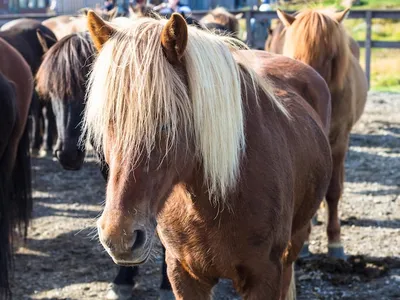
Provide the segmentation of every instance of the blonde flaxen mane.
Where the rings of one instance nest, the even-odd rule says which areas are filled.
[[[145,18],[136,21],[128,28],[118,30],[102,49],[94,66],[90,79],[84,126],[88,138],[93,140],[98,150],[110,149],[124,160],[120,163],[130,163],[133,169],[142,157],[149,158],[153,149],[158,145],[157,139],[163,127],[167,124],[165,153],[176,147],[178,135],[195,141],[196,154],[204,169],[207,186],[211,195],[224,201],[227,192],[235,187],[238,177],[240,160],[245,148],[244,123],[244,110],[242,98],[241,77],[250,74],[252,88],[265,92],[280,109],[284,110],[272,95],[270,86],[247,68],[236,63],[233,54],[239,55],[236,50],[245,46],[234,39],[217,36],[189,26],[188,44],[184,54],[184,64],[188,83],[167,60],[160,42],[160,36],[166,21]],[[113,145],[108,144],[112,135]]]

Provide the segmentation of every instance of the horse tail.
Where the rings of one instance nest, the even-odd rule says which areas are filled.
[[[0,299],[7,299],[11,297],[11,293],[9,287],[8,272],[11,267],[11,262],[12,244],[10,240],[10,232],[12,227],[11,220],[9,212],[11,211],[10,183],[9,173],[7,171],[6,165],[4,161],[10,158],[6,155],[1,158],[0,163]]]
[[[12,148],[10,144],[6,147],[0,160],[0,299],[7,299],[11,298],[11,291],[9,285],[9,272],[12,267],[12,249],[13,229],[17,226],[26,238],[29,221],[31,216],[32,206],[31,171],[31,164],[29,150],[29,128],[28,121],[18,145],[14,164],[13,168],[11,165],[13,154]],[[10,172],[11,166],[13,170]]]
[[[23,232],[24,237],[26,237],[29,223],[31,216],[33,203],[32,196],[31,169],[30,145],[28,121],[26,123],[24,131],[18,145],[17,153],[12,175],[12,196],[13,200],[15,221],[14,225],[17,225],[20,232]]]
[[[286,298],[286,300],[296,300],[296,289],[295,276],[294,263],[292,263],[292,275],[291,280],[288,291]]]

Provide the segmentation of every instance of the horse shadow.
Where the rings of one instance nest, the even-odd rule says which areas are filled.
[[[33,169],[33,187],[38,196],[34,195],[35,200],[40,202],[49,203],[77,205],[99,205],[104,199],[105,183],[100,171],[98,163],[94,161],[89,161],[85,162],[81,170],[77,171],[72,171],[64,170],[59,163],[51,158],[34,158],[32,163]],[[83,198],[82,194],[91,195]],[[90,193],[87,192],[90,188]]]
[[[395,135],[400,131],[400,127],[393,126],[391,127],[386,127],[387,132],[392,132],[396,134],[379,135],[363,134],[351,134],[350,145],[346,159],[346,181],[354,183],[363,182],[378,183],[387,186],[397,186],[400,181],[400,174],[396,171],[397,167],[400,167],[400,162],[399,158],[396,154],[400,153],[400,137]]]
[[[27,238],[23,250],[15,254],[14,273],[17,274],[13,283],[14,288],[18,290],[18,294],[22,292],[25,295],[31,295],[56,289],[62,289],[77,284],[92,284],[95,282],[100,282],[107,283],[111,281],[117,272],[118,267],[113,263],[111,259],[94,236],[97,229],[89,227],[83,230],[75,230],[61,234],[53,238],[43,239]],[[140,289],[135,291],[135,295],[140,299],[151,299],[157,296],[157,290],[146,290]],[[138,274],[145,276],[148,272],[144,264],[145,268]],[[100,299],[102,295],[96,295],[95,299]],[[157,274],[162,272],[153,272]]]
[[[60,216],[64,217],[84,219],[84,218],[95,219],[99,217],[101,210],[97,211],[82,209],[80,203],[74,203],[70,205],[66,209],[57,208],[46,205],[46,203],[55,203],[56,199],[53,197],[46,197],[42,198],[35,198],[35,209],[33,213],[32,219],[34,219],[51,216]]]
[[[324,254],[318,254],[309,258],[297,260],[295,269],[299,291],[297,299],[327,299],[326,294],[322,295],[317,295],[307,289],[301,288],[309,284],[320,286],[324,286],[325,290],[329,289],[329,286],[340,287],[343,294],[347,293],[349,298],[345,297],[342,299],[371,299],[361,292],[365,284],[372,285],[378,290],[385,293],[385,296],[391,299],[397,299],[400,295],[400,285],[395,283],[389,284],[388,278],[393,274],[400,274],[400,256],[375,257],[366,255],[359,255],[349,256],[346,261],[333,259]],[[356,290],[357,297],[349,297]],[[382,299],[386,299],[382,294]]]
[[[351,226],[353,225],[359,227],[365,227],[384,228],[396,229],[400,228],[400,219],[384,220],[365,219],[353,217],[349,217],[346,219],[341,219],[341,225]]]

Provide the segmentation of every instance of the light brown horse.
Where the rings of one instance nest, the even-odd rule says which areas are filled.
[[[285,40],[285,25],[280,21],[278,21],[278,23],[274,29],[270,29],[268,37],[265,43],[265,50],[269,52],[280,54],[282,54]],[[352,53],[356,58],[358,61],[360,57],[360,48],[357,42],[350,36],[349,37],[349,45]]]
[[[87,23],[86,14],[89,9],[85,8],[80,10],[81,14],[76,16],[70,15],[62,15],[50,18],[43,21],[42,24],[48,28],[53,31],[57,38],[57,40],[61,40],[65,36],[75,33],[83,32],[87,31]],[[100,9],[99,11],[104,19],[110,21],[117,17],[118,7],[116,7],[109,12],[102,12]]]
[[[64,15],[60,15],[62,16],[53,17],[46,20],[41,23],[48,28],[53,31],[57,38],[59,40],[68,35],[74,33],[82,32],[87,31],[87,21],[85,16],[80,16]]]
[[[326,83],[312,68],[283,56],[272,56],[262,51],[238,50],[245,46],[235,39],[215,35],[187,25],[183,17],[175,13],[168,21],[143,18],[124,29],[114,29],[91,11],[88,15],[88,28],[99,53],[91,75],[84,124],[86,135],[103,153],[110,169],[104,212],[98,222],[99,239],[116,263],[126,265],[140,264],[147,260],[152,249],[156,227],[166,250],[168,272],[176,299],[209,299],[212,288],[220,278],[232,278],[236,290],[246,299],[293,299],[294,284],[292,266],[308,234],[310,220],[327,190],[331,173],[331,154],[326,134],[329,125],[330,99]],[[303,98],[320,107],[319,116]]]
[[[278,16],[286,27],[286,34],[283,54],[301,61],[313,67],[326,81],[330,90],[332,102],[332,115],[329,139],[332,151],[333,167],[332,177],[326,197],[328,208],[328,223],[327,227],[328,241],[328,254],[337,258],[345,258],[340,236],[340,223],[338,213],[338,203],[343,191],[344,175],[344,161],[349,141],[350,131],[362,114],[366,102],[368,87],[366,77],[356,57],[352,55],[349,45],[349,38],[344,27],[341,23],[347,14],[348,10],[336,13],[326,11],[308,10],[301,12],[295,17],[278,10]]]

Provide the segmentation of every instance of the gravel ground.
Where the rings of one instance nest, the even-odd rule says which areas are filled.
[[[371,92],[365,113],[353,131],[346,164],[347,175],[343,199],[340,205],[343,243],[349,258],[348,262],[337,263],[324,256],[327,246],[324,208],[319,211],[320,224],[314,227],[311,239],[311,251],[315,254],[314,258],[298,262],[296,267],[298,299],[400,299],[400,94],[378,93]],[[79,172],[63,171],[58,163],[49,158],[33,159],[34,179],[34,216],[26,244],[18,249],[16,254],[13,289],[14,299],[104,299],[108,284],[116,274],[117,268],[99,244],[94,229],[95,219],[100,213],[104,196],[104,183],[94,159],[89,157],[83,169]],[[157,299],[161,264],[161,257],[156,257],[141,268],[138,287],[134,291],[134,299]],[[215,299],[238,299],[228,281],[221,281],[216,290]]]

